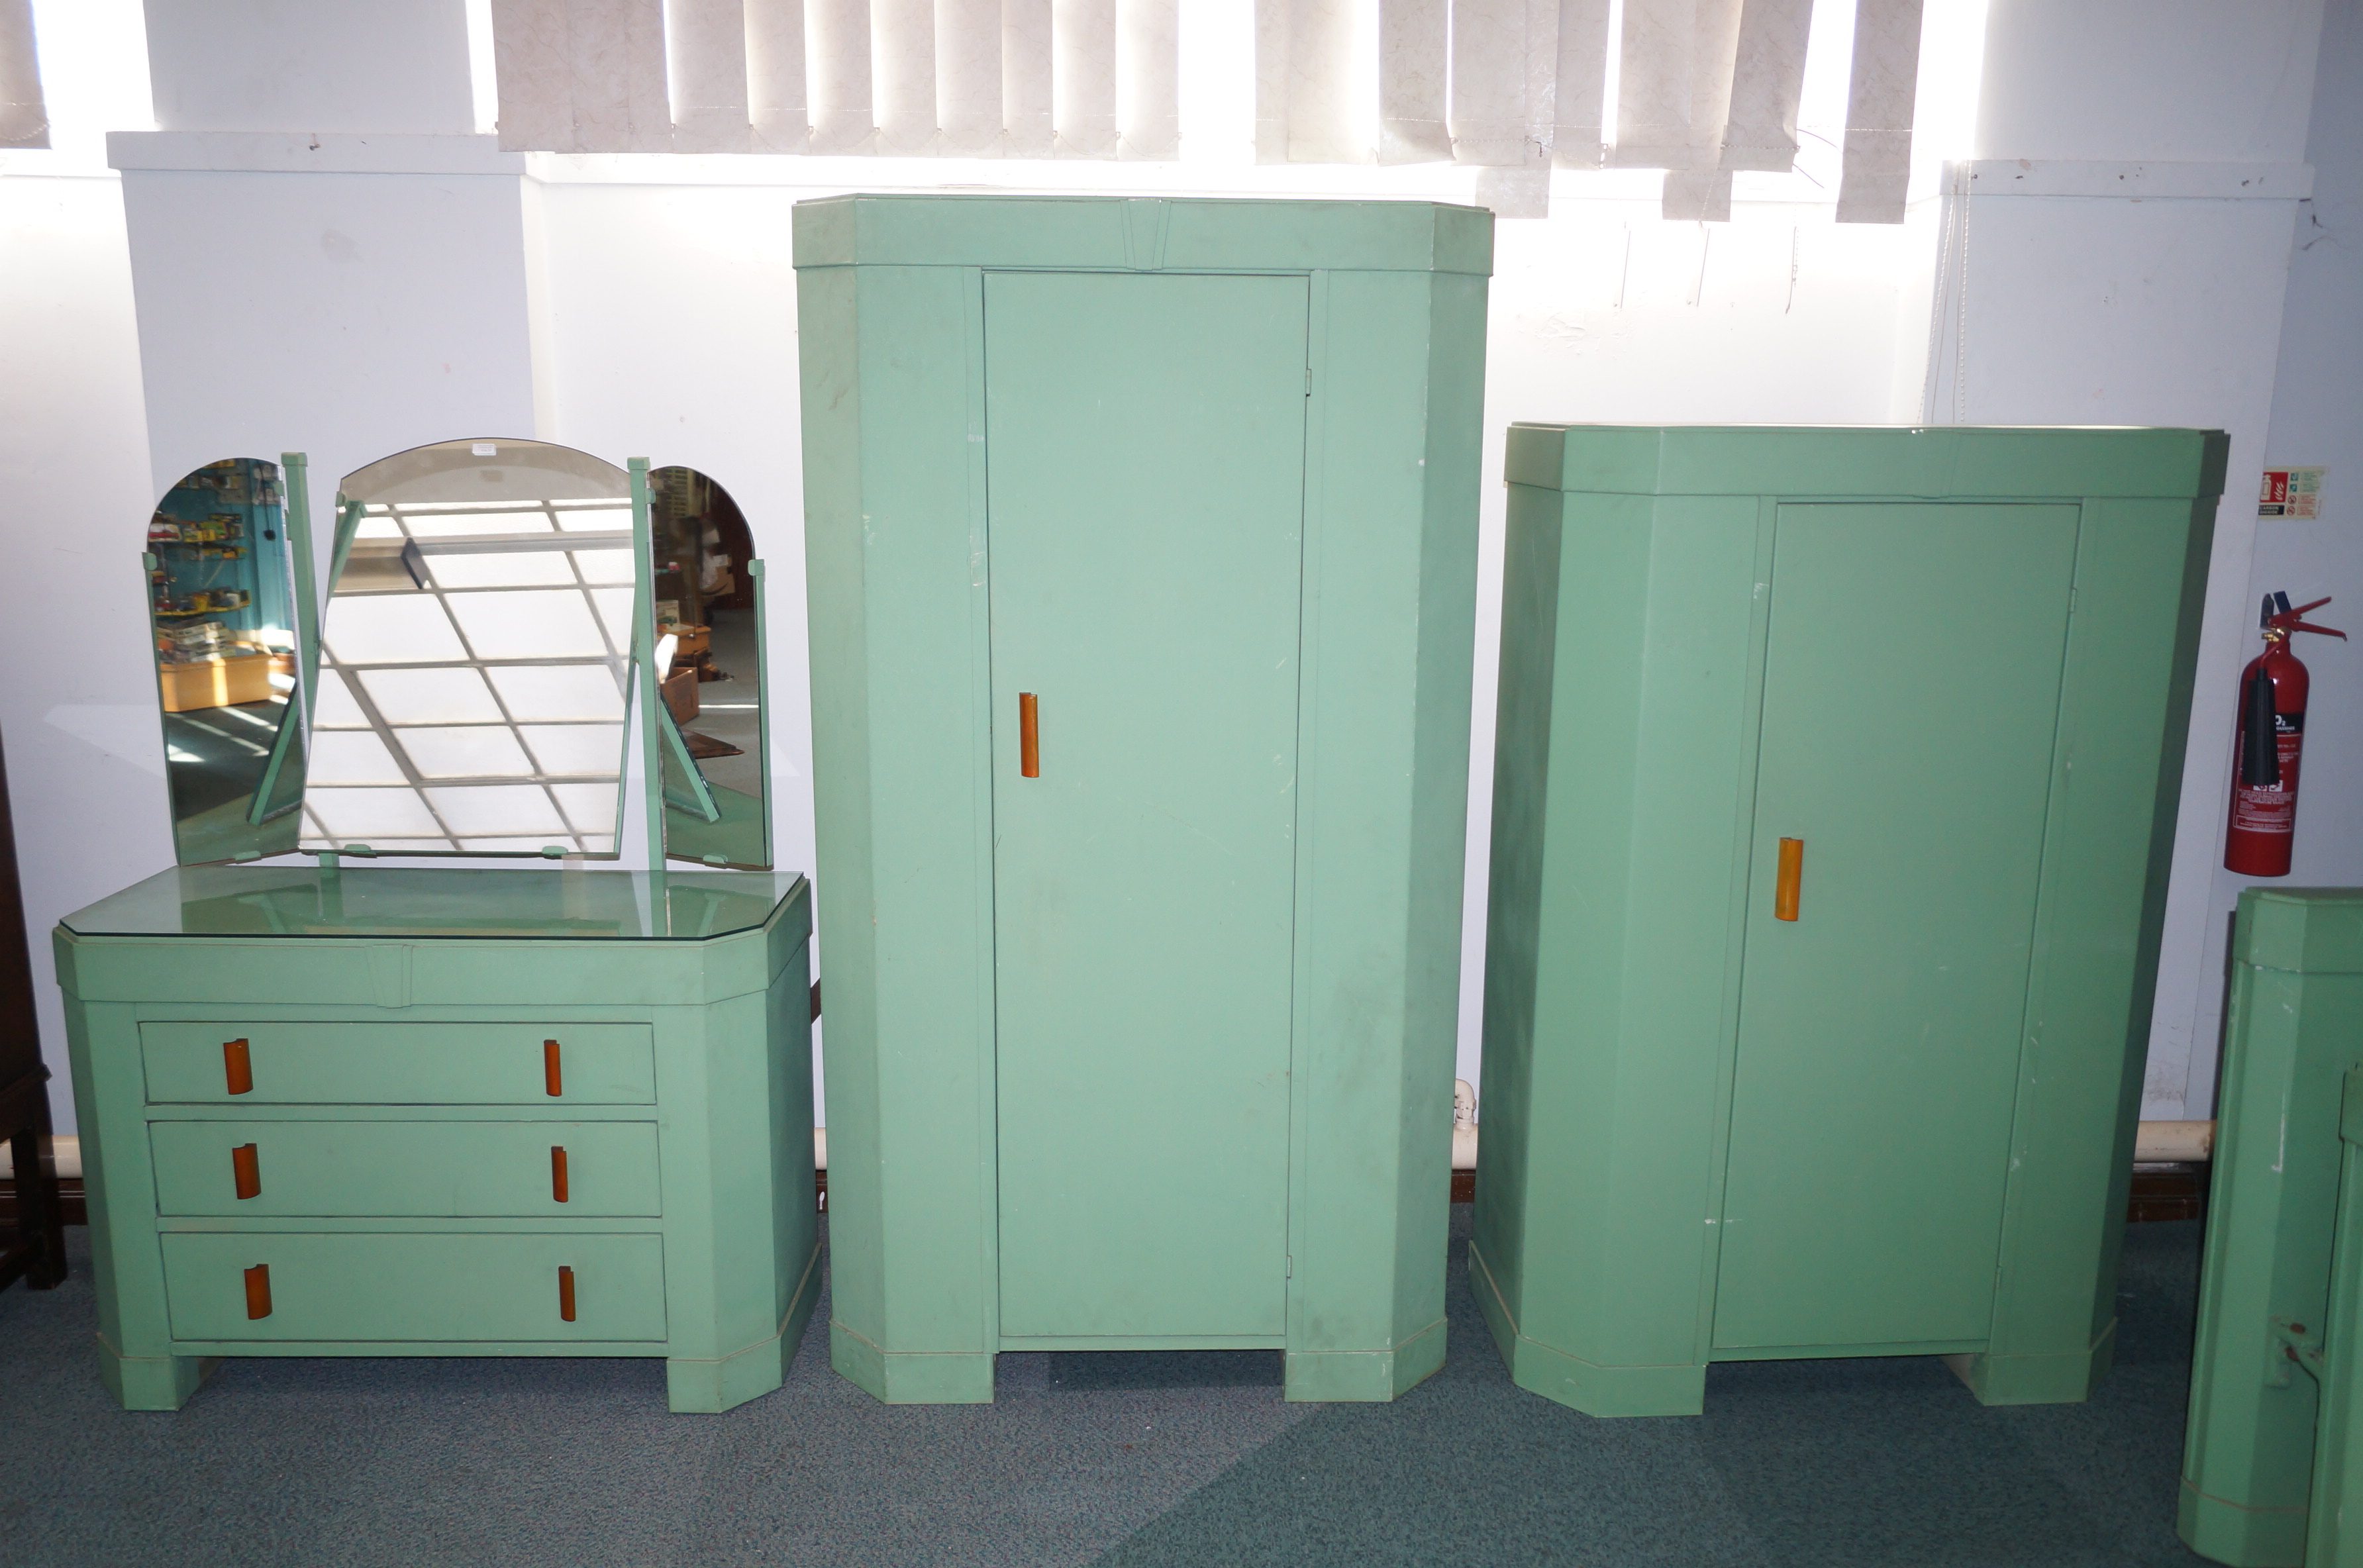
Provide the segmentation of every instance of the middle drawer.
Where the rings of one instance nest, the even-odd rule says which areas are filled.
[[[150,1123],[160,1214],[168,1216],[437,1217],[637,1217],[660,1214],[657,1127],[651,1122],[348,1121],[164,1121]]]

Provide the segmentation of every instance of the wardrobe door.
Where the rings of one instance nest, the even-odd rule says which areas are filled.
[[[1990,1329],[2078,529],[2074,505],[1784,504],[1778,511],[1714,1342],[1721,1349],[1979,1341]],[[1798,840],[1793,920],[1779,905],[1781,839]]]
[[[1303,277],[988,272],[984,281],[993,729],[1000,1297],[1004,1337],[1280,1336],[1284,1329],[1307,285]]]

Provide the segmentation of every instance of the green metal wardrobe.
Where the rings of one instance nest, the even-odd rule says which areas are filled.
[[[795,214],[831,1187],[834,1366],[887,1401],[987,1401],[1001,1350],[1284,1349],[1290,1398],[1386,1400],[1441,1364],[1450,1096],[1464,827],[1489,214],[1426,204],[855,196],[799,204]]]
[[[1518,1384],[1595,1415],[1698,1413],[1710,1362],[1802,1356],[1943,1354],[1987,1404],[2080,1400],[2110,1362],[2114,1282],[2224,436],[2177,430],[1513,426],[1472,1284]]]
[[[2356,1441],[2363,1352],[2363,889],[2250,888],[2241,895],[2234,927],[2232,973],[2177,1525],[2180,1539],[2201,1556],[2240,1568],[2342,1568],[2363,1560],[2363,1507],[2350,1523],[2347,1505],[2363,1501],[2363,1444]]]

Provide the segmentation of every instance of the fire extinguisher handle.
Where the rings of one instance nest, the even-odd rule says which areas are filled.
[[[2285,635],[2295,632],[2305,632],[2346,639],[2344,631],[2312,624],[2301,619],[2303,615],[2333,602],[2329,596],[2291,608],[2286,593],[2277,591],[2265,597],[2262,624],[2269,633],[2276,629]]]

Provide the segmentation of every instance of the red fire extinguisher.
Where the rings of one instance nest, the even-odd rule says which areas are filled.
[[[2304,623],[2302,615],[2332,601],[2326,597],[2292,609],[2285,591],[2265,596],[2260,615],[2267,648],[2243,670],[2239,700],[2238,748],[2224,864],[2232,872],[2258,877],[2282,877],[2290,873],[2309,676],[2305,667],[2288,648],[2291,634],[2304,632],[2345,638],[2346,633]]]

